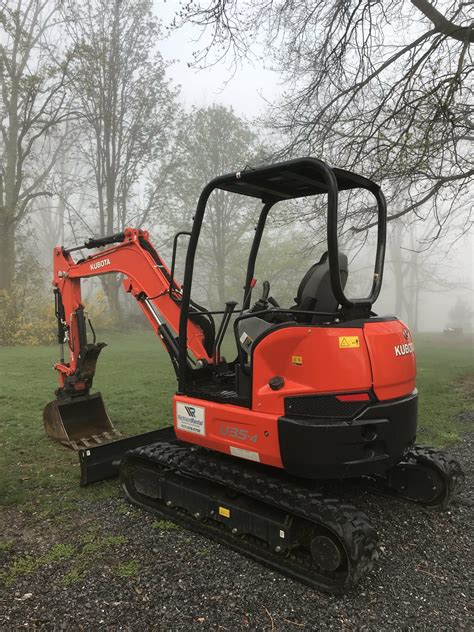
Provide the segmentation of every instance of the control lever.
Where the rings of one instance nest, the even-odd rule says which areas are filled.
[[[220,361],[220,348],[231,317],[237,304],[237,301],[227,301],[225,305],[225,309],[214,344],[214,365],[217,366]]]
[[[262,295],[260,299],[258,299],[251,309],[251,313],[255,312],[262,311],[268,308],[268,298],[270,290],[270,284],[268,280],[264,280],[262,286]]]

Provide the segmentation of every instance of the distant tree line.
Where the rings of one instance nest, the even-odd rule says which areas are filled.
[[[184,112],[178,101],[179,92],[167,75],[167,66],[157,49],[162,28],[149,0],[96,0],[53,2],[46,0],[8,0],[0,6],[0,127],[3,141],[0,147],[0,291],[11,296],[7,304],[12,307],[19,282],[25,285],[26,256],[34,266],[37,251],[48,251],[59,242],[79,243],[90,235],[104,236],[121,230],[127,225],[157,229],[164,247],[174,231],[189,226],[199,191],[214,176],[256,159],[263,151],[254,130],[231,110],[218,105]],[[224,279],[231,266],[231,259],[248,230],[247,210],[219,193],[211,201],[209,223],[203,236],[205,294],[210,301],[224,300]],[[114,274],[100,278],[112,312],[120,318],[119,280]]]
[[[24,317],[26,301],[44,293],[40,268],[46,253],[59,243],[79,243],[90,235],[104,236],[130,225],[148,228],[158,236],[158,246],[168,251],[174,231],[189,228],[197,198],[204,184],[217,175],[266,160],[311,153],[383,181],[391,204],[390,219],[402,222],[393,237],[390,264],[397,279],[409,272],[420,293],[436,276],[426,257],[418,252],[451,230],[457,235],[471,226],[470,186],[474,170],[469,144],[473,137],[472,25],[468,17],[469,2],[440,3],[351,0],[346,2],[235,0],[184,3],[175,26],[191,21],[212,30],[213,39],[238,56],[252,54],[252,41],[259,41],[289,86],[281,101],[274,103],[259,127],[240,118],[232,109],[217,105],[185,111],[158,46],[163,28],[150,0],[0,0],[0,286],[0,322],[11,323]],[[253,234],[255,207],[218,191],[212,196],[202,238],[195,290],[211,305],[219,305],[242,289],[244,253]],[[263,277],[281,283],[285,300],[291,300],[298,277],[323,244],[321,204],[291,205],[269,223],[270,236],[258,264]],[[341,240],[354,252],[369,242],[374,208],[347,197],[341,216]],[[115,320],[122,319],[118,275],[106,275],[99,281]],[[422,248],[403,236],[412,221],[426,221],[426,230],[418,230]],[[398,285],[396,306],[417,318]],[[195,53],[195,65],[210,63],[213,47]],[[269,148],[257,130],[273,130],[275,143]],[[414,255],[403,255],[402,241]]]
[[[474,137],[473,58],[474,31],[472,2],[444,0],[435,3],[425,0],[227,0],[196,1],[186,2],[178,21],[201,25],[211,33],[210,44],[195,52],[196,66],[208,65],[224,54],[238,64],[242,57],[257,59],[269,58],[273,67],[279,70],[287,87],[281,98],[275,99],[267,117],[267,124],[281,133],[283,141],[277,155],[288,156],[310,153],[321,155],[340,166],[356,170],[383,182],[391,205],[389,220],[400,218],[432,220],[429,241],[438,238],[454,227],[460,233],[472,227],[472,188],[474,164],[471,148]],[[348,210],[351,231],[365,233],[374,221],[367,209]]]

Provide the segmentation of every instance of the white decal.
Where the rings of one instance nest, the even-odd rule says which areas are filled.
[[[181,430],[205,436],[206,435],[205,428],[205,407],[195,406],[191,404],[185,404],[181,402],[176,402],[176,414],[177,428]]]
[[[395,345],[394,348],[395,356],[403,356],[405,355],[414,353],[414,344],[410,342],[411,343],[407,343],[399,345]]]
[[[250,352],[250,348],[252,344],[253,340],[249,335],[244,332],[243,332],[239,339],[244,350],[248,353]]]
[[[90,264],[90,268],[91,270],[95,270],[103,267],[106,266],[110,265],[110,261],[108,258],[97,262]]]
[[[258,453],[256,452],[243,449],[232,446],[230,446],[230,454],[238,457],[253,461],[260,462],[260,458]]]

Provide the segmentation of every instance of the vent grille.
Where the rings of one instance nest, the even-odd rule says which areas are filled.
[[[307,396],[302,396],[285,398],[285,415],[290,416],[318,418],[352,419],[365,409],[371,403],[370,400],[362,401],[341,401],[336,398],[336,395],[311,395]]]

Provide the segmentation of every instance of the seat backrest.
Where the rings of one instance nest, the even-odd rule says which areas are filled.
[[[331,286],[328,254],[326,251],[317,263],[313,264],[304,276],[300,283],[295,301],[295,310],[313,310],[323,312],[335,312],[338,307],[338,301],[334,295]],[[346,284],[348,276],[348,260],[345,254],[339,253],[339,266],[342,288],[344,288]]]

